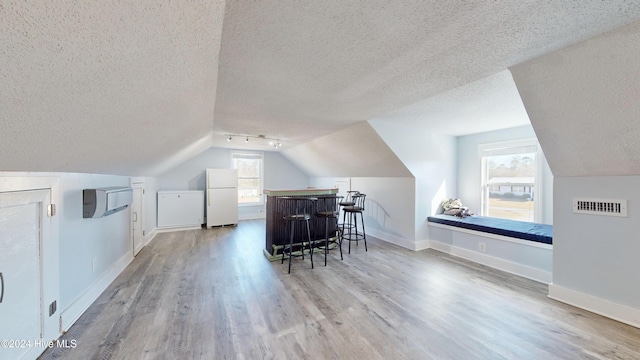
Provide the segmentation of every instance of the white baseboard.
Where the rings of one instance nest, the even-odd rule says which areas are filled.
[[[145,235],[145,242],[144,246],[148,245],[155,237],[157,234],[158,233],[157,228],[154,228],[153,230],[148,233],[150,234]]]
[[[429,247],[444,253],[462,258],[484,265],[504,271],[533,280],[544,283],[550,283],[552,280],[552,273],[547,271],[542,270],[503,259],[494,257],[481,253],[443,243],[433,240],[429,240],[430,246]]]
[[[29,349],[20,359],[36,359],[45,352],[46,349],[48,349],[48,346],[31,346]],[[41,344],[47,343],[51,341],[55,341],[55,339],[51,340],[48,340],[42,339]]]
[[[533,280],[549,284],[552,280],[552,273],[550,272],[496,257],[490,256],[486,254],[450,245],[432,240],[411,241],[376,229],[365,228],[367,234],[387,242],[415,251],[425,250],[431,248],[447,254],[459,257],[484,265],[504,271]],[[546,246],[546,244],[539,244]]]
[[[388,233],[386,233],[376,229],[371,229],[365,226],[365,232],[366,234],[381,240],[412,250],[417,250],[414,242]]]
[[[587,294],[570,289],[555,285],[552,282],[549,286],[549,292],[548,297],[555,300],[601,315],[632,326],[640,329],[640,310],[616,303]]]
[[[69,330],[69,329],[100,295],[117,277],[131,262],[133,259],[131,251],[127,251],[127,253],[118,260],[106,271],[82,294],[69,306],[60,313],[60,332],[63,333]]]
[[[251,213],[239,215],[238,221],[239,220],[249,220],[262,219],[266,219],[266,213],[264,212],[259,212],[255,213]]]
[[[431,244],[430,240],[419,240],[421,241],[416,241],[414,246],[414,250],[417,251],[425,250],[431,248]]]
[[[174,232],[177,231],[198,230],[202,229],[202,225],[195,225],[193,226],[174,227],[166,228],[157,228],[155,229],[156,233]]]

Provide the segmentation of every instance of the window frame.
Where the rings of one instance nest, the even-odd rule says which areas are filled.
[[[230,163],[232,169],[237,169],[234,159],[242,158],[247,159],[259,159],[260,161],[259,177],[257,179],[259,179],[259,184],[258,193],[259,201],[255,202],[240,202],[240,186],[238,186],[238,207],[257,206],[262,206],[265,204],[264,197],[264,153],[260,152],[232,151],[230,154]],[[255,177],[241,177],[238,170],[238,184],[240,184],[240,180],[245,179],[256,179]]]
[[[544,156],[537,138],[527,138],[525,139],[485,143],[478,145],[478,155],[480,170],[480,189],[479,193],[480,199],[480,215],[487,216],[488,210],[488,205],[489,185],[487,182],[487,175],[486,152],[504,149],[528,147],[535,147],[535,170],[533,187],[534,197],[533,222],[541,223],[543,219],[542,211],[544,207],[544,184],[543,179],[544,175],[543,170]]]

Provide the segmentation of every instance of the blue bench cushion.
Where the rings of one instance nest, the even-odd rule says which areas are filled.
[[[428,217],[428,221],[436,223],[458,227],[510,237],[533,241],[548,244],[552,244],[552,234],[553,226],[551,225],[520,221],[480,216],[471,216],[462,218],[449,215],[434,215]]]

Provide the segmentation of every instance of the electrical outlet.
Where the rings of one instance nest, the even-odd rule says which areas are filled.
[[[92,271],[96,272],[95,271],[97,267],[97,257],[93,257],[92,262]]]
[[[479,242],[478,246],[479,250],[479,251],[484,252],[486,252],[486,243],[482,242]]]

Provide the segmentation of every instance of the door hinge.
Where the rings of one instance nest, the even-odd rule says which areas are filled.
[[[143,232],[143,236],[147,235],[146,234],[144,229]]]
[[[49,306],[49,316],[52,316],[57,310],[57,301],[53,301]]]
[[[55,204],[49,204],[47,208],[47,213],[48,217],[50,217],[55,216],[56,212],[56,209]]]
[[[143,195],[145,194],[145,189],[142,189]]]

